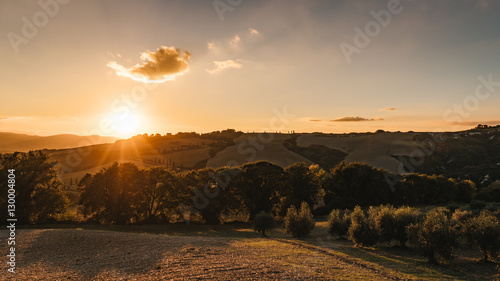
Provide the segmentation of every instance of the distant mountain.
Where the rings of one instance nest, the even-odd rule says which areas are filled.
[[[51,136],[41,136],[21,134],[6,132],[0,132],[0,153],[6,153],[18,151],[25,152],[32,150],[53,149],[62,149],[106,143],[113,143],[120,138],[93,136],[81,136],[69,134],[63,134]]]

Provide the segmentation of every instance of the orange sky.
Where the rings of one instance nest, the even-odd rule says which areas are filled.
[[[1,74],[0,131],[45,135],[64,133],[111,135],[125,137],[139,133],[162,133],[184,131],[205,132],[230,128],[244,131],[361,132],[381,129],[393,131],[426,131],[459,130],[474,127],[477,123],[500,124],[500,80],[499,1],[400,1],[276,1],[243,1],[238,5],[223,1],[174,1],[45,1],[1,1],[2,18],[0,33],[5,34],[0,42]]]

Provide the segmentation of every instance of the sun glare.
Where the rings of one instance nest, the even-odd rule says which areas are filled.
[[[112,116],[111,121],[112,119],[112,128],[115,132],[117,136],[122,137],[130,137],[137,133],[141,122],[138,116],[134,114],[129,112],[129,113],[116,114]]]

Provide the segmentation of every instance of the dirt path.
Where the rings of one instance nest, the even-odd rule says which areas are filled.
[[[205,279],[216,280],[331,280],[365,278],[373,280],[389,279],[384,274],[337,257],[301,246],[269,239],[243,239],[171,236],[154,234],[142,234],[94,230],[74,230],[49,229],[45,230],[18,230],[16,250],[16,280],[60,280],[64,279],[81,280],[201,280]],[[0,279],[5,280],[13,279],[7,271],[7,264],[2,261]],[[6,231],[0,232],[2,244],[0,248],[3,256],[7,252]]]

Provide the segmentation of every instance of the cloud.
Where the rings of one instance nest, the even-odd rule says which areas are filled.
[[[230,47],[234,49],[239,49],[241,40],[241,37],[239,35],[235,35],[229,42]]]
[[[388,108],[381,109],[378,111],[393,111],[397,109],[393,107]]]
[[[319,119],[311,119],[308,121],[313,122],[320,122],[323,120]]]
[[[380,121],[384,119],[380,118],[377,118],[371,119],[360,117],[356,116],[358,117],[343,117],[335,119],[329,120],[332,122],[353,122],[370,121]]]
[[[218,48],[215,43],[214,41],[211,41],[207,43],[207,48],[210,50],[218,50]]]
[[[254,28],[250,28],[248,29],[250,34],[250,35],[259,36],[261,33],[255,29]]]
[[[188,51],[181,52],[181,50],[170,47],[161,46],[156,52],[148,51],[141,53],[140,59],[146,62],[127,68],[114,61],[109,62],[107,66],[115,70],[116,74],[121,76],[128,77],[136,81],[148,83],[160,83],[171,80],[174,80],[176,76],[180,75],[188,71],[189,67],[188,61],[191,55]]]
[[[208,69],[206,70],[207,72],[212,74],[217,73],[230,68],[241,69],[244,65],[244,63],[247,63],[251,61],[246,61],[241,59],[237,59],[238,60],[213,61],[214,65],[214,69]]]

